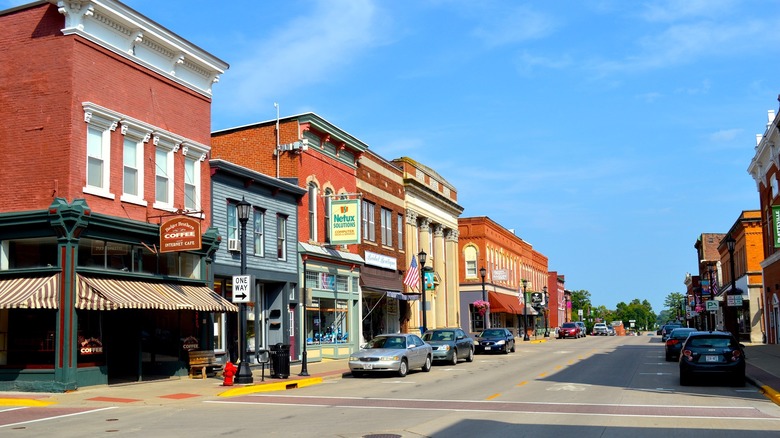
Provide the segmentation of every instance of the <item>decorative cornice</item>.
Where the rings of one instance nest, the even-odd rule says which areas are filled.
[[[229,68],[228,64],[180,37],[134,10],[119,2],[111,0],[48,0],[57,5],[59,13],[65,17],[65,26],[62,30],[63,35],[77,35],[108,49],[144,67],[154,71],[201,94],[211,97],[213,84],[218,82],[220,75]]]

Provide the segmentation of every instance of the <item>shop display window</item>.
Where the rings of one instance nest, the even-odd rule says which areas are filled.
[[[348,327],[349,315],[348,300],[340,300],[321,298],[314,298],[311,304],[306,306],[307,329],[308,327],[307,339],[307,343],[312,344],[330,344],[345,343],[349,342],[349,331]]]
[[[0,265],[0,269],[18,269],[48,267],[53,267],[58,265],[57,252],[57,241],[55,237],[46,237],[44,238],[34,238],[3,241],[2,246]]]

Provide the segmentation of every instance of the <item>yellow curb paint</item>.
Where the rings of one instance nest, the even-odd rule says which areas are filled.
[[[559,370],[563,368],[564,367],[559,365],[554,368],[557,370]]]
[[[528,381],[523,381],[518,384],[515,386],[522,386],[528,383],[526,382]]]
[[[14,406],[37,407],[43,407],[51,405],[57,403],[52,401],[45,401],[32,399],[18,398],[0,398],[0,406]]]
[[[251,394],[253,393],[279,391],[300,388],[321,383],[323,379],[320,377],[313,377],[315,378],[300,379],[283,382],[279,382],[251,385],[232,388],[217,395],[223,397],[231,397]]]
[[[761,392],[768,398],[776,404],[780,405],[780,393],[777,391],[768,386],[762,386],[761,388]]]
[[[542,373],[537,376],[540,378],[542,378],[546,376],[548,374],[544,373]]]
[[[486,398],[486,400],[491,400],[496,398],[500,396],[502,394],[498,393],[496,394],[494,394]]]

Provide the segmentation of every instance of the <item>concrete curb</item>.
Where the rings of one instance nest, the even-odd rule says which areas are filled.
[[[769,386],[764,384],[759,380],[750,376],[746,376],[746,380],[759,389],[762,394],[777,405],[780,406],[780,392],[774,389]]]

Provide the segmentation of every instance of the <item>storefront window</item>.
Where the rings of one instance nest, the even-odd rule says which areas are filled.
[[[0,261],[0,269],[19,269],[57,266],[57,241],[55,237],[48,237],[46,238],[36,238],[4,241],[0,253],[3,257]]]
[[[485,324],[485,319],[484,314],[480,314],[480,313],[471,303],[469,306],[470,311],[471,329],[472,332],[477,332],[481,331],[485,329],[484,322]]]
[[[307,327],[308,331],[307,336],[307,343],[322,344],[344,343],[349,342],[349,332],[348,327],[349,315],[348,300],[338,300],[322,298],[314,298],[311,305],[306,308]]]
[[[4,366],[16,368],[54,368],[55,348],[56,311],[45,309],[10,309],[0,310],[0,323],[6,327],[0,331],[6,330],[6,350],[0,350],[0,366]]]
[[[184,252],[169,252],[156,254],[142,245],[134,245],[87,238],[82,238],[79,243],[78,266],[82,267],[125,272],[137,272],[155,275],[165,275],[196,279],[201,279],[201,257],[196,254]],[[51,250],[52,254],[56,255],[56,250]]]

